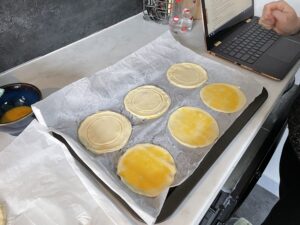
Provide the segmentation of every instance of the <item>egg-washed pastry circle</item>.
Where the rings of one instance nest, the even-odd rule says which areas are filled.
[[[123,154],[119,160],[117,168],[117,173],[120,177],[123,182],[134,192],[148,197],[156,197],[161,193],[173,183],[176,172],[176,168],[174,160],[170,153],[162,147],[155,145],[145,143],[147,144],[139,144],[129,149]]]
[[[0,205],[0,225],[5,225],[6,223],[6,214],[4,206],[1,204]]]
[[[119,150],[125,146],[131,134],[132,128],[131,124],[127,118],[120,114],[110,111],[101,111],[96,113],[89,116],[81,122],[78,131],[78,137],[80,141],[87,149],[96,154],[100,154]]]
[[[219,128],[217,123],[215,119],[208,113],[201,109],[193,107],[181,107],[171,114],[168,123],[168,128],[173,138],[181,144],[187,147],[192,148],[198,148],[205,147],[211,144],[218,138],[219,134]]]
[[[139,118],[144,119],[153,119],[159,117],[167,111],[171,103],[171,100],[167,93],[166,93],[161,89],[155,86],[149,85],[145,85],[132,90],[128,93],[124,99],[124,103],[126,110]]]
[[[178,63],[180,64],[175,64],[170,67],[167,72],[167,77],[170,83],[178,87],[183,88],[190,89],[195,88],[200,86],[206,82],[208,78],[206,70],[199,65],[191,63]]]
[[[215,83],[207,85],[201,89],[200,93],[200,97],[204,103],[206,105],[212,109],[219,112],[229,113],[233,113],[238,111],[243,108],[247,101],[244,93],[237,86],[225,83]]]

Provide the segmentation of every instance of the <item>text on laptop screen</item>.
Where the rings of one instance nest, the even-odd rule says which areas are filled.
[[[207,24],[208,34],[210,35],[232,19],[247,9],[252,6],[252,0],[205,0],[206,15],[207,19]]]

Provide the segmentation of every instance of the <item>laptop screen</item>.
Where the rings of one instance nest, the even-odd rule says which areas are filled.
[[[209,36],[213,35],[217,32],[227,23],[237,16],[245,11],[251,7],[252,7],[252,0],[204,0],[205,4],[206,17],[207,21],[207,31]]]

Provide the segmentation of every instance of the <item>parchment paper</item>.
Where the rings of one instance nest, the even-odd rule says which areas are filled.
[[[13,142],[0,152],[0,204],[4,205],[7,216],[7,225],[34,225],[38,224],[45,225],[89,225],[110,224],[114,221],[106,215],[105,211],[100,208],[77,176],[69,164],[65,154],[70,154],[64,145],[49,134],[47,129],[34,120]],[[104,200],[99,196],[102,201],[102,205],[110,205],[110,203]]]
[[[159,213],[166,196],[167,191],[156,198],[148,198],[134,193],[123,184],[116,174],[116,167],[119,157],[129,148],[138,143],[151,143],[159,145],[168,150],[175,159],[177,170],[174,186],[183,182],[197,167],[212,145],[205,148],[193,150],[185,148],[176,142],[170,135],[167,129],[167,122],[170,115],[173,111],[182,106],[192,106],[201,108],[207,111],[217,120],[221,136],[250,103],[261,93],[263,87],[250,77],[244,76],[239,72],[195,53],[175,40],[167,31],[164,35],[114,65],[71,84],[51,95],[42,101],[34,105],[34,112],[40,122],[62,134],[78,154],[110,188],[123,198],[141,217],[149,222],[153,222]],[[183,62],[189,62],[202,65],[207,71],[209,78],[207,84],[217,82],[231,83],[240,87],[247,97],[247,103],[243,109],[237,113],[227,114],[215,112],[207,107],[201,102],[199,94],[202,87],[190,90],[178,88],[169,83],[166,77],[166,71],[171,65]],[[87,151],[79,142],[77,136],[77,129],[81,121],[89,115],[102,110],[111,110],[125,115],[131,122],[133,126],[133,132],[127,145],[120,151],[98,156]],[[127,112],[124,107],[123,99],[130,90],[143,85],[155,85],[166,91],[171,98],[172,103],[168,111],[160,118],[153,120],[145,121],[138,119]]]

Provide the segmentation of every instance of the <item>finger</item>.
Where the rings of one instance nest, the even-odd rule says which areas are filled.
[[[276,21],[280,21],[282,23],[286,23],[287,17],[287,15],[283,12],[278,10],[274,10],[272,13],[272,14]]]
[[[284,27],[283,28],[282,24],[287,24],[287,16],[284,12],[276,10],[274,10],[273,13],[273,15],[276,20],[276,22],[273,29],[279,34],[282,35],[287,35],[287,34]]]
[[[260,24],[262,25],[264,29],[269,30],[271,30],[275,27],[271,25]]]
[[[266,4],[263,9],[263,11],[262,15],[260,19],[262,25],[265,24],[263,25],[269,26],[273,26],[275,23],[275,17],[274,19],[270,9],[270,4]]]
[[[259,23],[267,25],[269,25],[273,26],[274,25],[276,21],[274,17],[270,19],[260,18]]]
[[[266,23],[262,20],[259,20],[259,24],[265,28],[266,29],[271,30],[274,26],[274,24],[270,24]]]
[[[272,12],[275,10],[284,11],[285,7],[286,7],[286,3],[283,1],[276,1],[278,2],[273,2],[266,4],[263,10],[263,17],[266,18],[271,18],[273,17]]]
[[[261,17],[259,21],[259,24],[263,26],[264,28],[268,29],[272,29],[274,26],[276,21],[274,17],[273,16],[272,14],[272,18],[265,18]]]

